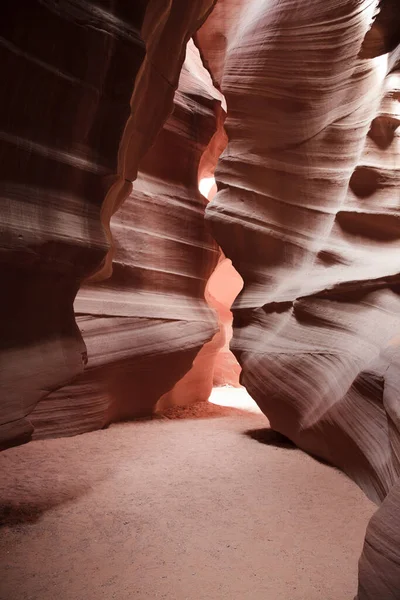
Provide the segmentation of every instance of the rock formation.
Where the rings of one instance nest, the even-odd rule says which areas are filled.
[[[144,3],[127,7],[125,2],[108,2],[109,10],[100,11],[88,3],[7,1],[2,3],[0,21],[2,78],[8,93],[1,93],[1,217],[2,279],[5,292],[1,294],[2,333],[1,378],[2,397],[0,439],[4,445],[30,435],[33,427],[26,418],[39,399],[80,372],[86,359],[86,350],[74,320],[73,301],[81,280],[97,267],[108,249],[100,221],[100,208],[117,170],[118,145],[129,113],[129,102],[134,81],[145,55],[145,47],[139,33],[144,17]]]
[[[232,324],[233,316],[230,309],[235,299],[243,287],[243,280],[234,268],[230,260],[221,255],[220,260],[215,270],[208,281],[206,291],[206,297],[208,302],[216,311],[218,315],[221,331],[223,335],[223,345],[215,357],[213,368],[213,380],[214,386],[230,386],[239,387],[240,374],[241,369],[236,359],[230,350],[230,344],[233,333]]]
[[[174,101],[174,110],[156,141],[141,163],[138,175],[129,196],[112,219],[110,228],[114,247],[112,276],[101,282],[95,280],[84,285],[78,293],[75,303],[77,319],[90,359],[84,373],[69,385],[54,392],[40,402],[29,418],[35,427],[34,437],[65,435],[99,428],[112,421],[151,414],[157,402],[189,369],[198,352],[218,332],[215,314],[207,305],[204,298],[205,285],[218,259],[218,249],[205,225],[204,216],[206,201],[198,190],[198,169],[201,157],[216,130],[218,113],[221,109],[220,94],[213,88],[210,77],[201,79],[207,72],[203,70],[197,49],[190,43]],[[207,384],[205,373],[211,370],[201,363],[199,377],[189,393],[186,388],[183,400],[175,399],[174,404],[209,398],[213,380]],[[208,354],[211,361],[219,345],[218,335]]]
[[[241,366],[241,380],[276,429],[305,450],[336,465],[353,478],[380,507],[370,523],[360,564],[359,600],[395,600],[400,588],[400,412],[398,394],[400,379],[400,283],[399,278],[400,210],[400,12],[397,0],[174,0],[104,1],[6,0],[1,6],[0,56],[7,92],[2,94],[0,139],[2,295],[0,447],[39,437],[79,433],[178,404],[207,399],[213,381],[235,383]],[[245,282],[235,302],[232,349],[241,365],[229,361],[230,303],[234,296],[218,277],[232,264]],[[197,187],[199,179],[212,177],[221,151],[211,203],[207,206]],[[182,69],[187,42],[194,35],[208,76],[192,43]],[[216,298],[212,286],[216,284],[226,301]],[[220,328],[212,307],[219,309]]]
[[[107,250],[112,243],[109,225],[110,218],[129,194],[141,159],[149,149],[171,110],[188,40],[204,20],[212,7],[213,0],[152,0],[127,3],[122,0],[108,0],[100,5],[89,1],[7,0],[1,5],[0,58],[7,89],[1,100],[1,157],[2,203],[1,212],[2,283],[7,292],[1,295],[2,324],[0,438],[2,447],[31,438],[33,427],[29,415],[38,402],[82,372],[88,354],[74,318],[73,301],[82,281],[97,270],[97,280],[110,275],[113,252]],[[102,411],[90,392],[88,400],[66,398],[83,414],[92,413],[92,423],[100,424]],[[96,336],[96,323],[89,319],[85,324],[87,335]],[[64,419],[67,408],[63,406],[53,420]],[[42,411],[38,409],[37,423],[43,423]],[[71,426],[70,433],[87,429]],[[89,357],[89,361],[95,365],[98,357]],[[190,341],[192,348],[200,342]]]
[[[243,278],[245,287],[233,305],[234,333],[232,348],[242,367],[242,382],[268,417],[272,427],[293,440],[298,446],[336,465],[353,477],[373,501],[385,501],[369,528],[361,564],[359,598],[396,598],[400,587],[399,543],[388,553],[384,545],[398,538],[388,518],[393,515],[399,469],[400,414],[398,400],[399,371],[396,361],[400,327],[399,246],[400,175],[398,126],[400,122],[398,57],[392,32],[385,31],[385,23],[392,27],[399,14],[390,1],[376,18],[377,3],[368,1],[327,3],[316,0],[309,2],[243,2],[235,0],[221,0],[197,36],[206,63],[225,96],[228,108],[225,125],[229,140],[215,173],[219,191],[207,211],[214,236]],[[387,583],[370,584],[376,569],[380,567]]]

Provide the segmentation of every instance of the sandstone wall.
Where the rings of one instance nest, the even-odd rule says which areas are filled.
[[[206,211],[215,238],[244,280],[244,287],[233,306],[234,334],[231,346],[242,367],[241,381],[268,417],[272,427],[292,439],[301,448],[345,470],[377,504],[387,497],[368,530],[361,566],[359,598],[395,598],[400,588],[399,549],[397,534],[388,518],[393,517],[399,471],[398,449],[400,433],[397,362],[400,324],[399,265],[400,228],[399,95],[399,13],[394,2],[383,2],[377,17],[378,3],[364,0],[340,2],[260,1],[221,0],[196,37],[204,59],[227,101],[226,129],[229,141],[215,172],[219,191]],[[371,588],[371,580],[381,567],[383,579]]]
[[[214,88],[194,45],[190,43],[174,100],[174,109],[155,142],[142,161],[130,195],[111,219],[110,230],[113,242],[112,276],[101,282],[96,277],[82,286],[74,303],[77,321],[87,348],[89,361],[84,373],[67,386],[59,389],[42,400],[29,418],[35,427],[34,438],[79,433],[101,427],[113,421],[151,415],[157,403],[189,371],[190,385],[182,384],[160,402],[158,409],[207,399],[211,391],[214,357],[220,345],[216,314],[208,306],[204,297],[206,283],[218,260],[219,251],[205,224],[204,215],[206,200],[198,191],[198,171],[200,160],[215,132],[221,107],[220,95]],[[190,367],[205,343],[205,357],[197,359],[195,373]]]
[[[131,192],[131,183],[136,177],[139,162],[150,148],[171,110],[188,40],[204,20],[212,7],[214,0],[141,0],[133,2],[110,0],[101,3],[71,0],[5,0],[0,7],[0,58],[7,89],[1,99],[0,167],[1,171],[1,278],[5,292],[1,294],[1,379],[0,438],[2,447],[30,439],[34,428],[29,415],[39,401],[81,373],[87,360],[88,353],[74,319],[73,302],[82,281],[96,273],[97,280],[110,276],[113,246],[109,224],[111,217]],[[92,422],[99,423],[99,408],[89,395],[88,401],[79,399],[78,406],[83,416],[86,410],[94,413]],[[93,337],[96,326],[93,320],[85,324],[87,334]]]

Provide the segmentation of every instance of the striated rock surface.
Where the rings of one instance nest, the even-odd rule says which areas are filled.
[[[150,148],[173,107],[174,95],[177,88],[188,41],[207,17],[215,4],[216,0],[195,0],[189,3],[184,0],[149,0],[141,32],[146,46],[146,55],[135,86],[131,100],[131,113],[126,125],[119,148],[118,159],[118,177],[105,199],[102,208],[101,219],[111,245],[111,250],[108,254],[101,269],[96,273],[95,280],[101,280],[111,275],[113,251],[112,244],[112,237],[109,226],[111,216],[115,213],[128,196],[131,190],[129,183],[135,180],[140,162]]]
[[[320,0],[277,2],[221,0],[197,36],[201,51],[227,102],[228,112],[225,124],[229,141],[216,172],[219,192],[206,210],[215,238],[244,280],[244,288],[234,304],[234,336],[231,346],[242,367],[241,381],[268,417],[272,427],[295,441],[300,447],[342,468],[378,503],[385,499],[368,531],[365,551],[361,561],[359,598],[391,600],[399,596],[399,542],[388,517],[394,510],[399,469],[398,452],[400,435],[399,398],[400,375],[393,358],[399,343],[400,321],[400,234],[399,71],[393,24],[399,16],[394,2],[383,3],[377,17],[378,3],[364,0],[326,3]],[[385,580],[372,589],[370,581],[381,568]]]
[[[73,302],[82,280],[98,270],[97,279],[110,275],[112,254],[108,252],[111,241],[109,219],[129,194],[140,160],[148,150],[171,110],[188,39],[205,19],[213,4],[213,0],[156,0],[88,2],[42,0],[6,0],[0,7],[0,59],[4,84],[7,89],[1,100],[0,154],[1,186],[1,277],[6,294],[1,295],[1,385],[0,434],[1,447],[30,439],[33,429],[29,416],[38,401],[82,372],[88,353],[74,319]],[[77,394],[69,399],[72,412],[81,412],[87,403],[84,395],[89,393],[89,405],[97,423],[100,409],[90,401],[92,389],[83,390],[78,383]],[[92,339],[99,324],[82,316],[79,323]],[[68,407],[61,405],[53,420],[65,418],[59,429],[68,425]],[[40,423],[46,422],[42,409],[38,409]],[[69,432],[82,430],[82,424]],[[123,327],[127,336],[127,322]]]
[[[0,56],[6,92],[0,101],[1,247],[1,364],[0,448],[38,437],[75,434],[174,405],[207,398],[213,382],[234,383],[240,369],[229,358],[231,289],[223,289],[222,299],[206,284],[221,255],[217,242],[227,259],[218,264],[215,281],[231,263],[245,283],[233,305],[234,335],[231,346],[242,367],[241,380],[276,429],[305,450],[345,470],[380,507],[368,527],[360,568],[358,600],[395,600],[400,589],[399,490],[400,458],[399,359],[400,337],[400,127],[400,13],[397,0],[217,0],[141,0],[137,1],[5,0],[0,9]],[[213,238],[203,221],[206,201],[198,191],[199,179],[212,177],[217,159],[226,142],[223,126],[229,139],[216,173],[219,190],[206,211]],[[227,121],[221,95],[214,89],[192,44],[181,73],[187,42],[203,23],[196,40],[214,81],[227,99]],[[210,305],[219,309],[221,329]]]
[[[161,402],[163,407],[207,399],[212,387],[212,362],[220,345],[216,317],[204,299],[205,285],[218,260],[219,250],[205,225],[204,216],[206,201],[198,189],[198,171],[200,160],[216,130],[218,114],[221,110],[220,95],[213,87],[210,77],[203,68],[197,49],[190,43],[174,101],[174,111],[143,161],[129,197],[110,221],[114,248],[112,277],[102,282],[94,281],[83,286],[74,302],[77,319],[90,359],[84,373],[69,385],[51,394],[39,403],[31,415],[35,437],[71,434],[98,428],[111,421],[151,414],[157,402],[190,368],[194,359],[205,343],[215,337],[207,347],[205,357],[199,357],[200,365],[190,375],[191,384],[174,389],[172,397]],[[211,380],[207,380],[206,372],[211,372]]]
[[[2,293],[0,302],[1,326],[1,371],[0,440],[2,445],[29,438],[33,428],[27,417],[39,399],[80,372],[86,359],[86,350],[74,320],[73,301],[81,280],[97,267],[107,251],[107,242],[100,221],[101,205],[117,170],[118,147],[129,112],[129,103],[136,76],[144,58],[145,48],[139,33],[143,21],[146,2],[105,1],[102,9],[89,2],[59,2],[27,0],[5,0],[0,7],[0,59],[4,89],[0,101],[0,167],[1,221],[0,228]]]

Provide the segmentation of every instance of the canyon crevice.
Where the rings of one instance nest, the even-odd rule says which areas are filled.
[[[156,0],[91,2],[87,1],[7,0],[0,10],[0,59],[7,88],[1,97],[0,157],[1,181],[1,364],[0,445],[3,449],[35,439],[74,435],[208,399],[213,385],[244,385],[273,427],[306,452],[344,471],[379,507],[367,529],[364,550],[360,560],[358,600],[397,600],[400,588],[400,136],[400,11],[396,0],[308,0]],[[216,183],[205,198],[199,191],[199,181],[215,177]]]
[[[2,44],[0,48],[5,80],[10,80],[10,93],[1,95],[3,120],[1,145],[2,193],[2,264],[3,284],[8,293],[1,296],[1,313],[6,316],[2,324],[0,441],[3,447],[31,439],[42,428],[51,434],[76,433],[101,426],[107,422],[108,400],[86,386],[89,395],[85,397],[79,380],[74,381],[73,396],[63,395],[61,388],[84,371],[88,353],[74,317],[73,303],[79,288],[87,278],[97,281],[110,276],[114,247],[109,223],[112,216],[130,194],[139,163],[151,146],[172,109],[188,40],[206,17],[213,4],[211,0],[192,3],[151,0],[132,3],[108,1],[101,8],[94,3],[69,1],[60,2],[3,2],[1,25]],[[171,387],[189,367],[195,353],[214,330],[210,323],[208,332],[199,332],[199,322],[189,336],[193,355],[181,364],[175,360],[177,374],[169,380]],[[106,329],[106,322],[78,317],[79,325],[91,342]],[[214,133],[212,119],[204,119],[203,145]],[[95,367],[100,359],[92,354],[89,367]],[[49,418],[54,426],[48,423],[47,408],[59,411]],[[33,418],[29,416],[39,401],[44,401]],[[116,337],[121,323],[116,319],[114,323]],[[161,316],[163,328],[171,325]],[[127,359],[121,348],[120,359]],[[74,39],[73,52],[68,42]]]

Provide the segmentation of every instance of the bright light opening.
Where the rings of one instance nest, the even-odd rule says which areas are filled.
[[[205,177],[207,178],[202,178],[199,182],[199,190],[202,195],[206,198],[209,199],[209,194],[216,182],[214,177]]]
[[[209,400],[210,403],[221,406],[234,408],[254,413],[260,413],[262,412],[255,402],[248,393],[246,389],[242,387],[238,388],[227,386],[213,388]]]

